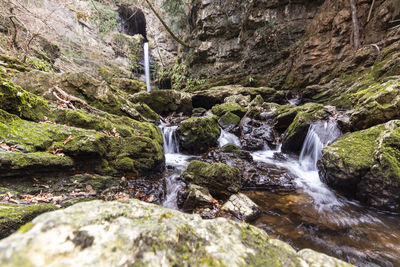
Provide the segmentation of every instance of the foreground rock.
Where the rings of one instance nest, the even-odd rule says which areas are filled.
[[[328,147],[324,148],[322,158],[319,167],[324,181],[329,185],[337,189],[356,195],[358,199],[362,200],[375,207],[397,211],[400,211],[400,194],[399,196],[400,185],[400,120],[395,120],[368,129],[348,134],[340,138]]]
[[[213,220],[203,220],[197,215],[190,215],[134,200],[111,202],[94,201],[77,204],[66,209],[41,215],[25,226],[17,233],[0,242],[0,261],[6,266],[114,266],[120,266],[137,264],[143,266],[171,266],[184,264],[196,266],[214,266],[218,265],[231,266],[314,266],[324,261],[324,266],[352,266],[344,262],[311,250],[303,250],[298,253],[286,243],[269,238],[263,231],[247,224],[238,223],[221,218]]]
[[[226,198],[233,194],[238,192],[240,188],[241,182],[241,177],[240,172],[237,168],[228,166],[228,165],[220,163],[211,164],[195,160],[191,162],[182,176],[186,182],[191,183],[205,187],[209,190],[212,195],[217,197]]]
[[[193,117],[186,120],[181,123],[178,129],[179,141],[182,148],[186,151],[192,153],[201,153],[207,151],[211,147],[216,145],[221,132],[219,125],[215,116],[210,117]]]

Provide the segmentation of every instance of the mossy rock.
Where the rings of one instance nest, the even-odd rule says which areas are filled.
[[[260,88],[252,87],[245,87],[238,85],[229,85],[227,86],[222,86],[214,87],[204,91],[199,91],[194,95],[192,99],[193,103],[193,107],[201,107],[209,109],[218,104],[224,103],[226,98],[236,95],[249,96],[251,101],[259,95],[267,102],[282,103],[284,99],[284,93],[268,87],[258,87]]]
[[[27,223],[39,215],[46,212],[56,210],[57,208],[56,206],[49,204],[25,205],[8,204],[4,203],[0,203],[0,238],[4,238],[11,234],[20,228],[21,233],[27,230],[31,225],[27,225],[21,228],[20,227]]]
[[[191,162],[185,171],[182,176],[186,182],[202,186],[208,189],[212,195],[221,198],[225,199],[239,191],[241,184],[241,175],[239,169],[227,165],[222,163],[216,163],[212,164],[195,160]]]
[[[186,115],[190,115],[192,111],[192,102],[190,94],[173,90],[154,90],[150,92],[141,92],[130,96],[130,101],[137,103],[142,103],[146,104],[153,110],[159,114],[163,115],[167,115],[173,112],[181,112]]]
[[[229,103],[219,104],[221,105],[216,105],[213,107],[212,108],[212,112],[219,117],[220,117],[227,113],[228,112],[230,112],[241,118],[242,117],[246,114],[246,109],[240,106],[239,104],[233,103],[227,102]]]
[[[17,115],[28,120],[37,121],[43,121],[44,116],[48,115],[49,111],[49,106],[47,102],[43,99],[31,93],[24,90],[9,80],[0,77],[0,109],[6,110],[10,113]]]
[[[193,117],[188,119],[184,121],[179,125],[178,130],[179,141],[182,148],[186,151],[193,153],[201,153],[207,151],[211,147],[215,146],[219,137],[221,133],[221,130],[217,121],[217,117],[213,116],[211,117]]]
[[[311,123],[320,120],[328,119],[329,115],[324,109],[323,105],[313,103],[309,103],[302,106],[295,108],[297,109],[295,118],[286,130],[283,137],[282,146],[282,152],[300,153],[301,149],[304,141],[307,135]]]
[[[70,157],[60,156],[55,155],[45,152],[24,153],[16,152],[0,152],[0,176],[11,176],[34,173],[41,173],[69,171],[74,165],[73,161]]]
[[[111,85],[116,87],[123,91],[128,93],[129,94],[134,94],[146,90],[146,85],[143,83],[136,80],[125,78],[113,78],[111,84]]]
[[[223,115],[222,115],[218,121],[218,122],[222,129],[228,130],[233,128],[238,125],[240,121],[240,117],[236,115],[231,112],[228,112]]]
[[[102,132],[63,125],[41,124],[25,121],[4,111],[0,110],[0,117],[4,118],[0,124],[0,141],[4,142],[9,145],[17,145],[24,148],[24,152],[40,152],[59,149],[67,156],[74,160],[74,167],[78,170],[95,171],[101,174],[112,174],[128,172],[143,175],[147,175],[162,171],[164,164],[164,160],[162,144],[163,144],[161,132],[155,125],[143,122],[139,122],[126,118],[130,124],[131,128],[125,127],[126,132],[120,131],[127,135],[120,138],[113,135]],[[121,154],[134,162],[128,170],[125,164],[120,164]],[[110,123],[103,120],[96,121],[93,117],[89,117],[94,124],[93,128],[100,123]],[[78,112],[72,115],[80,117],[81,113]],[[65,141],[72,136],[68,142]],[[77,120],[80,123],[85,122]]]
[[[325,267],[346,267],[351,265],[339,260],[311,250],[299,254],[288,244],[270,237],[262,230],[245,223],[239,223],[223,218],[204,220],[198,215],[187,214],[136,200],[122,200],[110,202],[98,201],[83,202],[64,209],[40,215],[16,233],[5,239],[0,241],[0,260],[4,266],[58,266],[62,265],[77,266],[101,265],[110,266],[124,265],[141,266],[157,266],[161,263],[166,266],[186,265],[191,266],[293,266],[318,266],[323,262]]]
[[[379,125],[363,130],[347,134],[340,138],[329,146],[323,149],[322,157],[319,166],[324,182],[336,189],[350,194],[367,203],[372,206],[384,209],[400,211],[400,197],[398,193],[400,189],[400,120],[394,120],[383,124]]]

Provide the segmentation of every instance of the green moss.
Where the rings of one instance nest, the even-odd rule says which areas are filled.
[[[49,113],[49,106],[47,102],[43,99],[35,95],[24,90],[20,87],[15,85],[9,80],[0,77],[0,108],[14,114],[26,119],[34,121],[42,121],[44,117]]]
[[[221,132],[220,128],[218,124],[216,116],[211,117],[193,117],[186,120],[180,123],[179,130],[181,137],[181,144],[184,149],[190,152],[199,153],[206,151],[210,147],[216,144]]]
[[[3,238],[9,235],[15,231],[21,226],[25,224],[30,221],[38,215],[45,212],[50,211],[57,209],[57,207],[53,205],[49,204],[29,205],[20,205],[0,203],[0,237]],[[25,232],[29,230],[29,226],[26,227],[21,229],[26,231]]]
[[[212,108],[212,112],[219,117],[223,116],[225,114],[228,112],[230,112],[240,117],[243,117],[246,113],[246,109],[240,106],[239,104],[235,103],[223,103],[225,104],[216,105],[213,107]]]
[[[114,78],[111,83],[114,87],[115,86],[121,90],[131,94],[137,93],[141,91],[145,91],[146,89],[146,85],[143,83],[136,80],[125,78]]]
[[[29,57],[28,59],[28,63],[32,68],[37,69],[41,71],[48,72],[52,72],[52,65],[46,61],[40,59],[36,57]]]
[[[25,233],[27,232],[34,227],[35,224],[33,222],[29,222],[19,228],[18,231],[22,232],[20,233]]]
[[[19,170],[24,169],[28,171],[32,168],[40,168],[43,170],[54,168],[58,169],[59,172],[61,168],[67,168],[73,166],[73,162],[71,158],[67,157],[57,156],[49,153],[43,152],[26,153],[10,152],[0,153],[0,157],[2,162],[0,169],[4,172],[8,168],[15,170]]]
[[[218,121],[221,127],[224,129],[233,127],[239,124],[240,120],[240,117],[230,112],[228,112],[226,113],[220,117],[219,121]]]

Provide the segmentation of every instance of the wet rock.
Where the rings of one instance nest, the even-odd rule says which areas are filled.
[[[226,98],[232,96],[236,95],[249,96],[251,100],[255,98],[259,94],[265,101],[269,102],[273,102],[280,103],[284,95],[272,88],[264,87],[255,88],[253,87],[245,87],[238,85],[228,85],[226,86],[220,86],[211,88],[207,90],[197,92],[193,95],[192,99],[194,107],[201,107],[209,109],[218,104],[222,104]]]
[[[272,121],[269,120],[265,121],[258,120],[246,117],[240,122],[241,130],[241,139],[240,137],[242,147],[247,150],[253,151],[262,150],[267,146],[273,148],[275,147],[279,136],[272,126]]]
[[[215,162],[221,162],[237,168],[241,171],[242,179],[241,189],[245,190],[249,190],[253,189],[260,190],[287,191],[295,190],[294,177],[287,169],[279,167],[275,165],[269,164],[262,162],[254,162],[251,154],[247,151],[245,151],[234,145],[229,144],[218,150],[211,151],[207,154],[207,158]]]
[[[135,94],[130,97],[130,101],[137,103],[144,103],[148,105],[152,109],[159,114],[163,115],[167,115],[173,112],[179,113],[181,112],[186,115],[190,115],[192,111],[192,102],[190,94],[173,90],[155,90],[150,92],[142,92]]]
[[[400,189],[400,172],[398,171],[400,167],[399,157],[400,153],[399,149],[400,135],[400,121],[395,120],[364,130],[347,134],[340,138],[329,146],[323,149],[322,157],[319,166],[321,175],[326,183],[332,187],[348,193],[369,204],[369,205],[383,209],[398,211],[400,210],[400,198],[398,192]]]
[[[40,214],[57,209],[57,207],[53,205],[49,204],[25,205],[19,204],[21,205],[12,204],[0,203],[0,238],[4,238],[17,230],[22,226],[30,221]],[[29,225],[29,224],[19,230],[23,232]]]
[[[241,193],[233,195],[232,195],[229,199],[221,208],[221,210],[227,212],[231,214],[237,219],[243,221],[251,221],[257,219],[261,212],[258,206],[249,198],[245,195]]]
[[[187,195],[186,199],[183,204],[183,209],[186,211],[192,211],[195,209],[200,208],[211,207],[213,206],[212,197],[210,194],[208,189],[194,184],[190,184],[188,187],[187,191]]]
[[[231,195],[238,192],[240,188],[241,181],[241,177],[240,172],[237,168],[228,166],[228,165],[221,163],[217,163],[211,164],[195,160],[191,162],[185,171],[182,175],[183,179],[188,183],[192,183],[207,188],[212,195],[221,199],[227,198]]]
[[[286,153],[300,153],[303,143],[306,137],[311,123],[315,121],[325,119],[329,117],[329,113],[327,113],[322,105],[313,103],[309,103],[302,106],[296,108],[297,110],[296,115],[291,123],[284,133],[282,143],[282,151]]]
[[[191,153],[201,153],[207,151],[211,147],[215,146],[220,135],[221,131],[216,116],[210,117],[193,117],[186,120],[181,123],[178,128],[178,133],[180,145],[182,149]]]
[[[201,265],[205,263],[212,265],[240,266],[244,265],[253,266],[307,266],[305,260],[296,253],[288,244],[270,239],[264,231],[244,223],[238,223],[222,218],[211,220],[203,220],[197,215],[192,215],[135,200],[123,200],[111,202],[95,201],[80,203],[65,209],[39,216],[23,228],[23,232],[18,232],[5,239],[0,241],[0,259],[3,264],[10,266],[32,265],[31,266],[55,265],[59,266],[96,265],[103,264],[108,266],[136,264],[146,266],[162,265],[170,266],[177,262],[190,265]],[[338,265],[346,266],[344,262],[322,255],[309,257],[309,263],[316,262],[323,256]]]

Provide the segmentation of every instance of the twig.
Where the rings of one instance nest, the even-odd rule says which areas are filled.
[[[376,44],[371,44],[371,46],[377,49],[378,53],[380,52],[380,49],[378,45]]]

